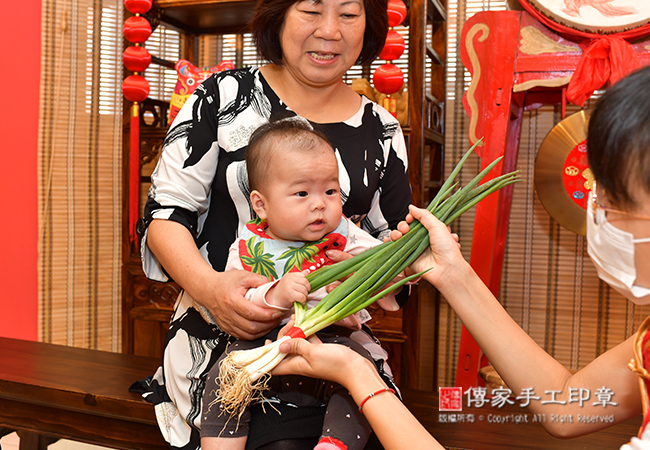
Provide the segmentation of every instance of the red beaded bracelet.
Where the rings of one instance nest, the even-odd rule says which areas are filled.
[[[359,410],[363,415],[363,413],[362,409],[364,405],[368,400],[376,395],[380,394],[384,392],[390,392],[395,395],[395,391],[392,389],[387,387],[382,389],[381,389],[374,392],[370,394],[365,398],[363,399],[359,405]]]

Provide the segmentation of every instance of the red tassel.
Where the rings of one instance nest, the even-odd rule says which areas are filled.
[[[130,151],[129,172],[129,235],[131,244],[137,242],[136,226],[139,216],[139,186],[140,182],[139,151],[139,106],[137,102],[134,102],[131,109]]]

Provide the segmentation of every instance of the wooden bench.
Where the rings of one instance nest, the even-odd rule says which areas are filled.
[[[16,430],[20,438],[20,450],[44,450],[49,443],[61,438],[121,449],[143,449],[162,450],[168,448],[157,425],[153,406],[136,393],[129,392],[128,388],[133,382],[154,373],[160,362],[158,358],[144,357],[6,338],[0,338],[0,435]]]

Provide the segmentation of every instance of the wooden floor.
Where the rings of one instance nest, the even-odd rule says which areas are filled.
[[[620,446],[628,442],[632,436],[637,435],[642,420],[641,416],[586,436],[566,440],[555,438],[548,434],[539,422],[533,423],[533,415],[519,405],[507,405],[502,408],[496,408],[487,404],[480,408],[463,407],[463,411],[455,415],[456,423],[450,423],[451,413],[439,412],[437,394],[415,391],[404,391],[403,395],[405,403],[414,414],[440,443],[449,449],[484,450],[604,450],[619,450]],[[508,423],[494,423],[495,418],[498,421],[508,421]],[[473,417],[473,422],[468,420]]]

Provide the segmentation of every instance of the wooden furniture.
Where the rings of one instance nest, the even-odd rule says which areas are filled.
[[[449,449],[484,450],[549,450],[617,450],[637,434],[642,421],[642,415],[586,436],[568,439],[561,439],[550,436],[539,422],[533,422],[533,415],[521,406],[507,404],[500,408],[487,404],[480,408],[464,406],[462,411],[455,413],[455,422],[450,421],[451,412],[438,412],[438,393],[407,390],[403,392],[404,403],[432,435],[444,446]],[[615,409],[602,411],[604,416],[616,413]],[[546,416],[547,421],[552,419]]]
[[[407,21],[410,42],[408,76],[409,121],[403,127],[409,151],[411,184],[413,189],[414,203],[421,205],[427,203],[440,185],[442,174],[442,148],[444,141],[444,65],[446,42],[445,9],[444,0],[411,0],[407,2],[409,10]],[[173,304],[180,289],[172,283],[156,283],[145,278],[141,270],[138,246],[128,240],[128,207],[124,206],[123,298],[123,352],[141,355],[160,356]],[[164,22],[182,31],[182,57],[191,61],[195,59],[195,40],[198,34],[238,33],[242,31],[252,15],[253,0],[154,0],[152,11],[147,15],[152,22]],[[395,313],[388,313],[378,308],[371,308],[373,329],[392,355],[391,363],[399,383],[416,388],[419,384],[420,330],[424,327],[435,327],[434,320],[424,316],[422,308],[435,309],[435,294],[430,287],[421,286],[404,309]],[[169,99],[149,99],[142,104],[141,115],[148,114],[149,120],[141,119],[140,135],[141,191],[141,209],[145,201],[150,173],[156,161],[168,126],[166,118]],[[129,161],[128,152],[129,124],[125,122],[124,161]],[[427,59],[432,69],[431,89],[425,87]],[[435,368],[437,359],[435,352],[428,363],[435,367],[429,378],[436,380]],[[173,63],[160,60],[154,57],[153,62],[173,67]],[[126,182],[124,199],[129,198]]]
[[[50,443],[62,438],[121,449],[139,449],[162,450],[167,449],[157,424],[152,404],[143,400],[140,394],[129,392],[129,386],[135,381],[152,374],[159,364],[158,358],[129,355],[5,338],[0,338],[0,436],[17,430],[20,440],[20,450],[43,450]]]
[[[566,39],[542,24],[525,11],[502,11],[498,12],[478,12],[464,24],[461,39],[461,59],[472,75],[472,82],[462,101],[470,118],[470,140],[472,144],[483,138],[477,152],[482,158],[482,168],[501,155],[505,159],[487,175],[486,180],[516,169],[523,112],[547,104],[563,104],[566,100],[566,88],[583,52],[579,43]],[[499,293],[512,194],[512,185],[477,204],[470,264],[496,297]],[[480,349],[467,330],[463,328],[456,375],[456,385],[465,387],[476,386],[480,360]],[[643,65],[650,63],[650,41],[635,42],[633,47]]]

